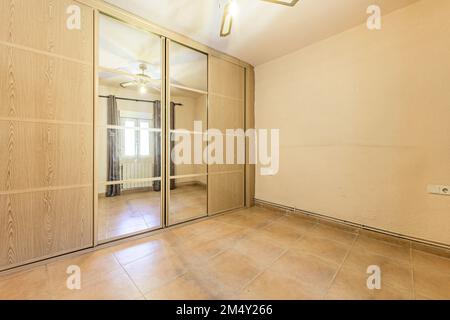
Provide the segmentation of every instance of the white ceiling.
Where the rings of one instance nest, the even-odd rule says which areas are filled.
[[[294,51],[365,22],[368,16],[366,12],[368,5],[377,4],[381,7],[383,15],[413,3],[419,0],[300,0],[295,7],[291,8],[257,0],[236,0],[240,8],[238,17],[234,21],[232,34],[226,38],[220,38],[219,34],[223,5],[227,0],[104,0],[110,3],[168,29],[185,35],[204,44],[248,62],[255,66]]]

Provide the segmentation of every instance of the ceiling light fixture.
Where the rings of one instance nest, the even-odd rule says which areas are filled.
[[[146,64],[142,63],[139,66],[140,72],[134,76],[134,80],[121,83],[120,82],[120,87],[125,88],[137,86],[139,90],[140,93],[143,94],[147,93],[147,85],[149,85],[152,79],[151,77],[146,74],[147,66]]]
[[[224,37],[228,36],[231,32],[233,22],[233,18],[237,16],[239,9],[237,4],[235,0],[230,0],[232,1],[227,2],[224,8],[224,13],[222,18],[222,22],[220,36]]]
[[[147,93],[147,89],[145,85],[141,85],[139,88],[140,95],[141,94],[145,94]]]
[[[233,23],[233,19],[237,16],[239,12],[239,8],[237,4],[236,0],[230,0],[225,4],[223,13],[220,33],[220,37],[226,37],[231,34],[232,27]],[[286,6],[293,7],[300,1],[298,0],[261,0],[263,1]]]

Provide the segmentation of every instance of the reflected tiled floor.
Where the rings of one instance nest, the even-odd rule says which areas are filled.
[[[382,240],[365,231],[337,227],[311,218],[254,207],[171,229],[149,237],[38,267],[28,271],[0,277],[0,299],[243,299],[450,299],[450,259],[414,249],[408,241],[394,241]],[[82,283],[80,290],[69,290],[66,285],[67,277],[66,270],[69,265],[80,266]],[[374,264],[381,268],[381,290],[371,290],[367,289],[367,267]]]
[[[98,229],[99,237],[99,241],[104,241],[126,235],[151,229],[155,229],[161,226],[161,192],[147,191],[138,191],[136,192],[128,192],[116,197],[99,197],[99,224]],[[197,184],[195,185],[182,185],[171,191],[170,205],[171,209],[170,218],[172,224],[188,220],[194,217],[206,215],[206,186]]]

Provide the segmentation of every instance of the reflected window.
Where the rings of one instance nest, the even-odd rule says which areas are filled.
[[[124,123],[125,128],[124,139],[124,156],[128,157],[132,157],[136,156],[136,151],[135,153],[136,148],[135,129],[135,121],[133,120],[125,120]]]
[[[146,157],[150,155],[150,149],[149,128],[149,122],[147,121],[140,121],[140,129],[141,129],[139,138],[139,155],[142,157]]]
[[[137,157],[135,158],[150,157],[150,125],[149,120],[135,119],[122,119],[123,125],[125,127],[123,141],[123,156],[128,157]]]

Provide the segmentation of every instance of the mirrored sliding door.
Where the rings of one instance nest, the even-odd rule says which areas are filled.
[[[171,163],[167,168],[167,175],[170,181],[167,185],[167,224],[172,225],[207,215],[207,166],[203,160],[203,152],[204,146],[203,133],[207,128],[208,59],[206,55],[177,43],[167,40],[167,47],[169,78],[167,107],[169,135],[167,148],[169,152],[167,161]]]
[[[100,243],[162,227],[162,159],[163,119],[164,109],[162,95],[162,38],[153,34],[134,28],[109,17],[101,15],[99,19],[99,91],[96,122],[97,132],[97,169],[98,191],[97,235]]]

